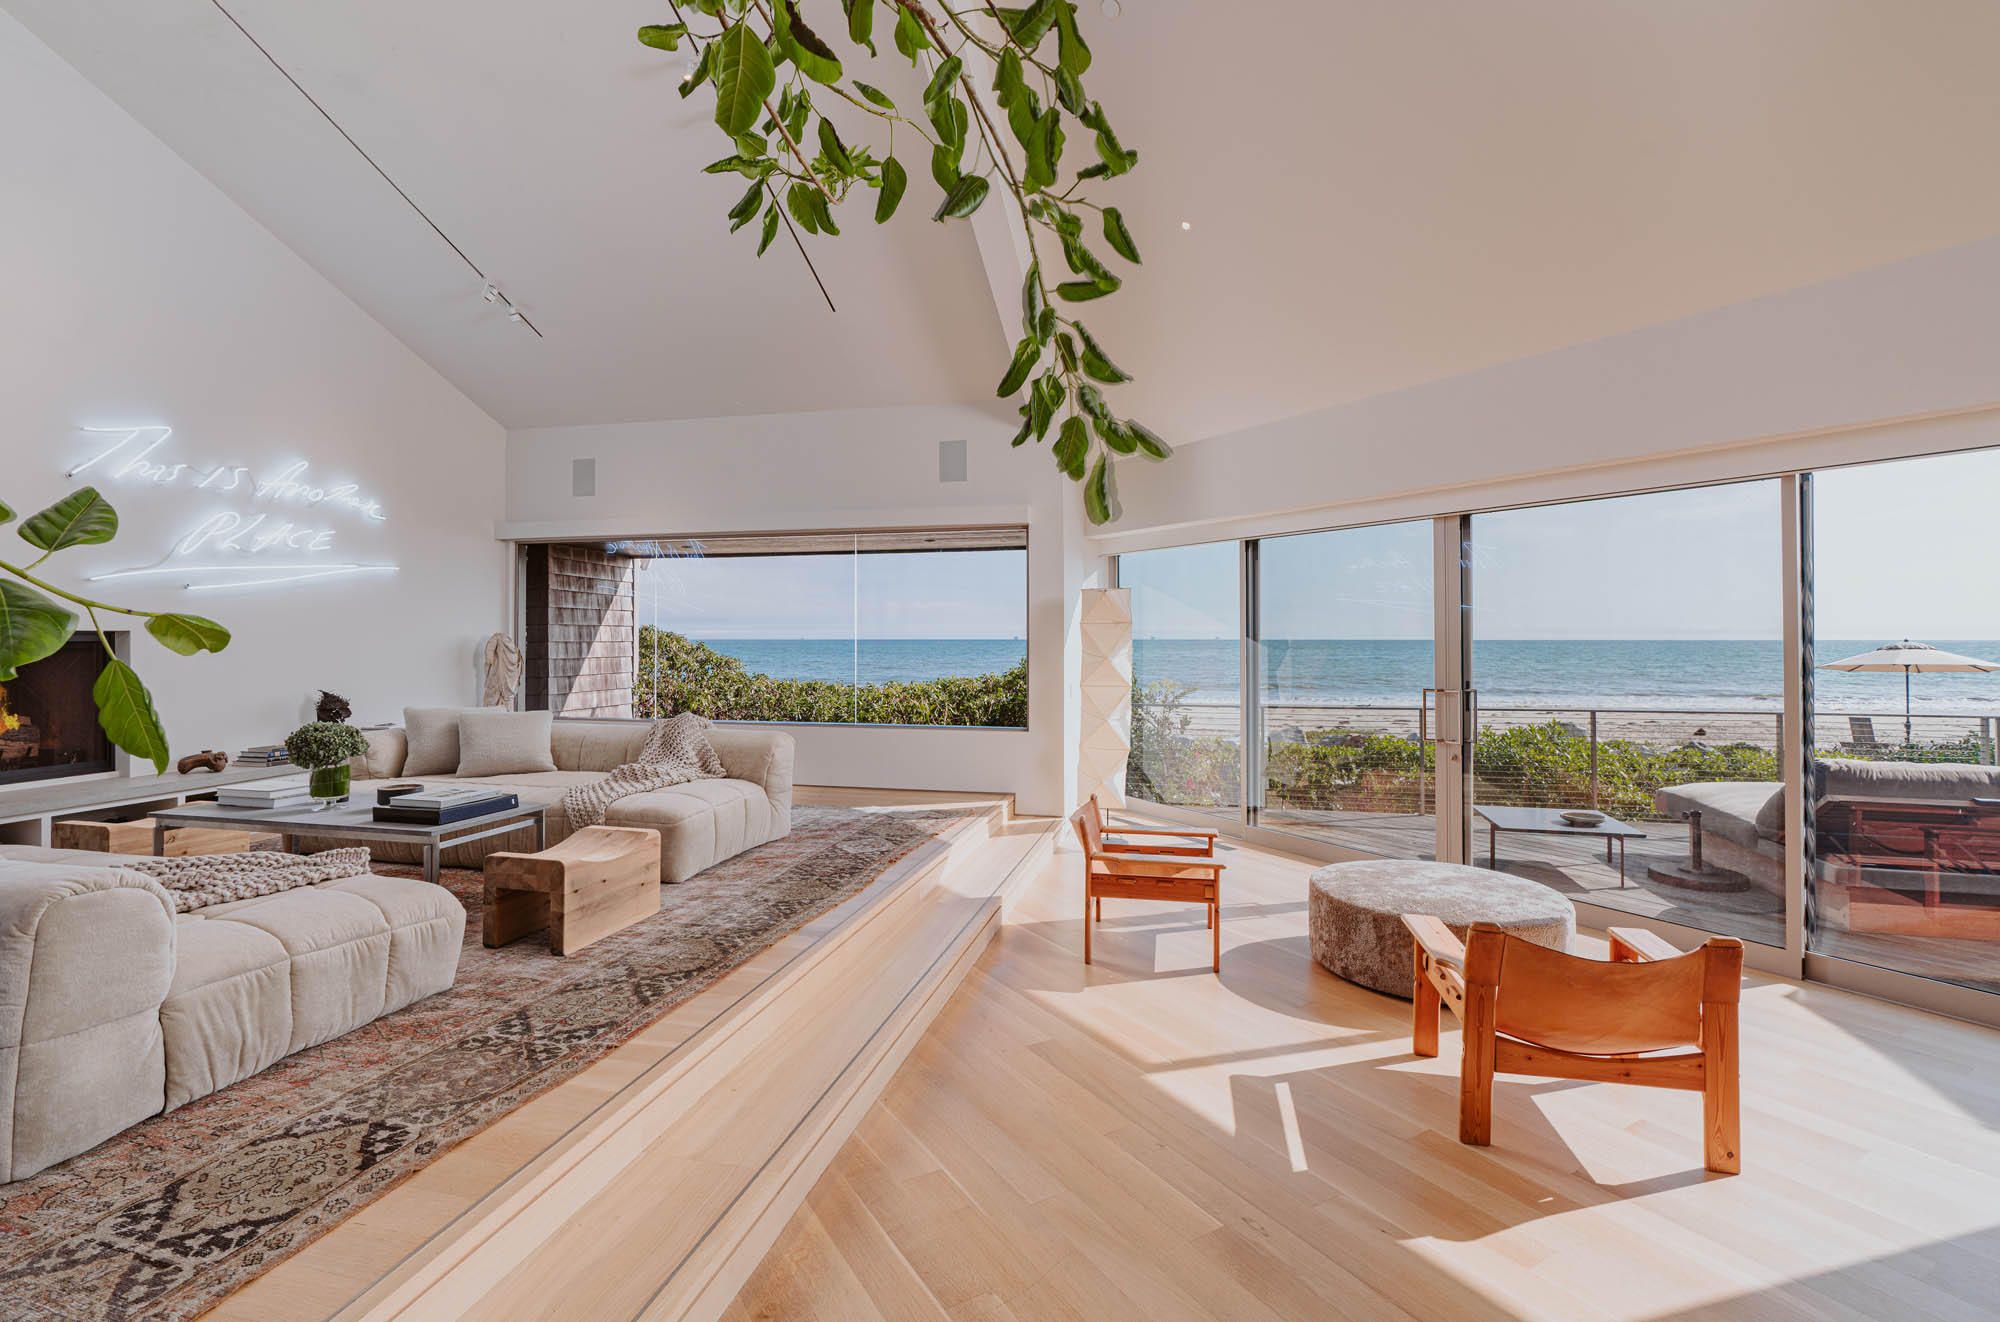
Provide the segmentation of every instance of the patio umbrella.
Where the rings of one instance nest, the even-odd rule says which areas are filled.
[[[1848,672],[1903,673],[1905,680],[1905,745],[1911,745],[1912,739],[1910,677],[1912,673],[1987,673],[2000,671],[2000,664],[1944,651],[1928,644],[1910,641],[1906,639],[1840,660],[1822,664],[1817,668]]]

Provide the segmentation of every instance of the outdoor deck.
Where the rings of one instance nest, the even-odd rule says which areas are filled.
[[[1497,870],[1541,882],[1579,901],[1767,945],[1783,945],[1784,918],[1781,898],[1756,888],[1734,893],[1699,892],[1654,881],[1646,870],[1653,864],[1671,865],[1686,859],[1687,827],[1679,822],[1633,824],[1647,833],[1645,839],[1628,841],[1625,883],[1621,888],[1616,863],[1607,864],[1599,840],[1501,833]],[[1829,931],[1817,946],[1822,952],[1883,967],[1940,978],[1987,991],[2000,991],[2000,945],[1975,941],[1865,935]],[[1428,815],[1264,809],[1259,814],[1260,825],[1387,857],[1434,857],[1435,821]],[[1474,821],[1474,862],[1486,866],[1490,837],[1484,822]]]

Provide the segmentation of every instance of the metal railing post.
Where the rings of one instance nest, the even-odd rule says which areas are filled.
[[[1589,714],[1590,802],[1593,809],[1599,807],[1599,731],[1598,712],[1593,708]]]

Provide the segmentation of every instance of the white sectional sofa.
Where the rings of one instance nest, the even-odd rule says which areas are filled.
[[[337,880],[176,915],[169,894],[148,877],[120,866],[127,855],[0,845],[0,1183],[21,1179],[89,1148],[136,1123],[256,1074],[294,1052],[330,1040],[454,984],[466,919],[463,906],[445,889],[417,881],[371,875]]]
[[[784,731],[751,727],[711,726],[707,733],[727,772],[726,778],[697,780],[618,799],[604,818],[608,825],[652,828],[660,832],[662,880],[676,884],[723,860],[790,833],[795,741]],[[573,785],[590,782],[637,758],[652,728],[649,722],[596,722],[557,720],[551,725],[550,756],[556,769],[463,777],[454,772],[411,775],[406,772],[407,740],[401,727],[366,730],[370,750],[353,764],[356,780],[490,784],[517,793],[523,802],[548,805],[547,838],[551,845],[572,832],[561,808],[564,792]],[[531,830],[444,852],[446,866],[477,867],[487,853],[533,849]],[[400,855],[395,846],[374,845],[377,859],[414,863],[416,854]]]

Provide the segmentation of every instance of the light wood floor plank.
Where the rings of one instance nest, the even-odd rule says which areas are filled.
[[[1209,975],[1199,911],[1108,902],[1092,968],[1082,966],[1077,858],[1062,854],[1013,905],[1005,928],[860,1127],[734,1306],[731,1318],[762,1317],[796,1295],[794,1242],[840,1253],[876,1308],[913,1278],[951,1318],[1618,1319],[1966,1319],[1992,1316],[2000,1288],[2000,1033],[1821,987],[1753,974],[1743,997],[1745,1174],[1728,1179],[1702,1172],[1698,1098],[1657,1091],[1504,1077],[1496,1091],[1494,1147],[1474,1150],[1456,1142],[1456,1031],[1434,1061],[1410,1055],[1407,1004],[1350,986],[1311,964],[1305,941],[1305,860],[1243,846],[1230,847],[1222,976]]]

